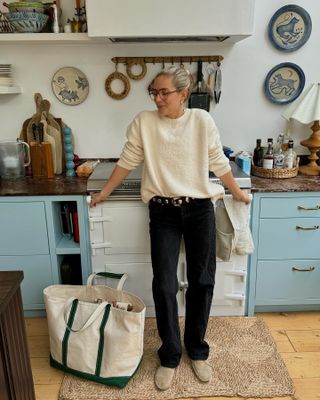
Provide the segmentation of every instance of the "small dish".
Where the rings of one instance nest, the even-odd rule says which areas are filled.
[[[286,62],[277,65],[270,70],[266,77],[264,84],[264,89],[266,97],[272,102],[278,104],[287,104],[293,101],[300,95],[303,90],[305,83],[305,76],[303,70],[297,65],[293,63]]]
[[[59,101],[67,105],[76,105],[80,104],[87,98],[89,91],[89,84],[87,78],[83,72],[76,68],[72,67],[64,67],[55,72],[51,83],[53,92]]]
[[[269,22],[268,30],[268,34],[271,42],[277,49],[288,52],[294,51],[300,48],[306,43],[310,36],[312,28],[312,23],[311,18],[307,11],[301,7],[296,5],[287,5],[277,10]]]

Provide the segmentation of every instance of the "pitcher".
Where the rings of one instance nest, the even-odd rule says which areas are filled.
[[[25,167],[30,164],[30,152],[29,145],[25,142],[18,140],[16,141],[0,141],[0,174],[1,178],[5,179],[9,179],[23,177],[25,176]]]

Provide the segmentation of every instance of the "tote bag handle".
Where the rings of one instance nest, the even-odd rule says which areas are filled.
[[[74,332],[81,332],[88,328],[98,317],[100,314],[108,305],[111,306],[107,301],[103,302],[99,304],[99,305],[91,315],[82,327],[76,330],[71,328],[74,317],[75,315],[79,300],[75,297],[71,297],[66,301],[64,309],[64,319],[68,330]],[[71,313],[75,314],[74,315],[73,318],[69,318]],[[68,313],[70,309],[71,306],[71,310],[69,316],[68,318]],[[71,324],[70,320],[72,320]],[[71,326],[69,326],[69,322],[70,324]]]
[[[94,278],[97,276],[105,277],[106,278],[119,279],[118,285],[117,285],[116,289],[118,290],[122,290],[125,282],[128,276],[128,274],[126,273],[120,273],[104,272],[101,272],[97,273],[90,274],[87,280],[87,285],[92,286],[93,284]]]

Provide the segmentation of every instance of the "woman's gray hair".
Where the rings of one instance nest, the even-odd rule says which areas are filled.
[[[186,69],[183,67],[179,67],[171,66],[168,68],[164,69],[157,74],[154,78],[150,84],[148,88],[152,88],[154,81],[160,76],[165,76],[172,77],[173,86],[174,85],[178,92],[180,92],[186,89],[188,90],[188,98],[193,88],[193,81],[191,73]]]

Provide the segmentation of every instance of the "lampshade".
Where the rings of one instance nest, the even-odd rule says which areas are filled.
[[[287,108],[285,112],[282,114],[284,118],[288,119],[292,118],[304,124],[309,124],[312,122],[320,120],[320,83],[315,83],[301,96]]]
[[[320,83],[312,84],[310,88],[296,101],[282,114],[287,119],[294,119],[304,124],[314,123],[311,127],[312,133],[309,138],[300,142],[304,146],[308,148],[310,152],[308,158],[310,162],[306,165],[299,166],[299,172],[305,175],[319,175],[320,171],[320,168],[317,162],[319,158],[318,158],[317,154],[320,149]]]

